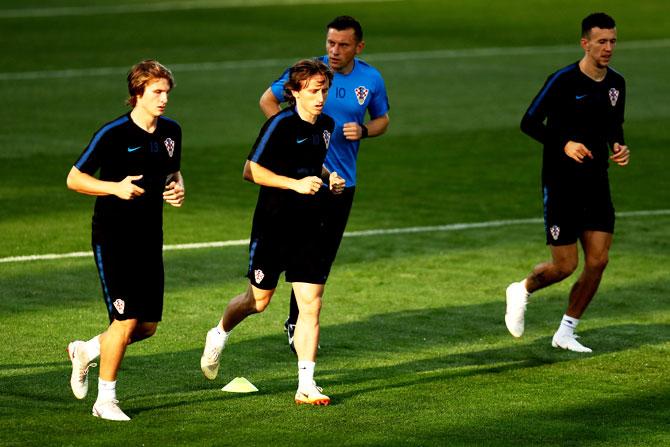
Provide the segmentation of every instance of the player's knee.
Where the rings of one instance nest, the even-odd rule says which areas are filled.
[[[593,270],[604,271],[609,261],[608,255],[601,256],[595,257],[590,257],[586,259],[585,263],[588,268]]]
[[[569,277],[576,270],[578,266],[578,262],[575,260],[569,259],[571,260],[564,260],[557,264],[556,265],[557,275],[562,279]]]
[[[145,339],[151,337],[156,333],[158,325],[154,323],[147,323],[149,324],[144,324],[142,328],[142,333]]]
[[[311,296],[313,297],[308,297],[303,300],[303,306],[301,310],[301,315],[304,311],[306,315],[310,315],[318,318],[322,305],[322,301],[320,296]]]
[[[257,313],[263,312],[268,306],[270,302],[270,298],[262,298],[260,299],[256,299],[254,303],[254,308]]]
[[[270,290],[252,289],[250,288],[247,292],[246,296],[246,300],[250,313],[258,313],[262,312],[267,308],[269,304],[274,291]]]

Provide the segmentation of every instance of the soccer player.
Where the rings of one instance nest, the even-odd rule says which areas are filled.
[[[630,152],[624,141],[623,127],[625,99],[625,78],[608,66],[617,42],[617,32],[614,20],[604,13],[593,13],[582,21],[581,46],[585,53],[581,60],[551,74],[530,105],[521,122],[521,130],[544,145],[542,177],[546,239],[551,251],[551,260],[538,264],[523,281],[512,283],[506,290],[506,309],[505,322],[510,333],[517,338],[524,333],[524,316],[528,299],[531,293],[567,278],[575,271],[578,265],[578,239],[581,243],[584,254],[584,269],[570,291],[568,308],[552,340],[552,346],[577,352],[592,352],[579,342],[575,330],[583,314],[596,292],[608,261],[608,253],[613,237],[615,216],[610,194],[608,175],[609,160],[622,167],[629,163]]]
[[[72,365],[71,388],[76,398],[83,399],[88,392],[88,371],[96,357],[100,356],[98,395],[92,410],[93,416],[116,421],[131,420],[120,408],[116,396],[117,374],[128,344],[152,337],[162,316],[164,284],[162,249],[162,201],[181,208],[185,195],[183,179],[180,170],[181,142],[181,128],[176,122],[163,116],[174,81],[171,71],[155,60],[146,60],[132,66],[127,78],[131,111],[104,125],[95,134],[68,174],[67,187],[82,194],[97,196],[92,223],[92,246],[110,324],[105,331],[88,341],[73,341],[67,348]],[[99,170],[99,179],[93,176]]]
[[[322,113],[332,78],[332,71],[323,63],[314,59],[300,61],[290,68],[285,87],[291,105],[265,122],[244,166],[244,178],[261,186],[253,219],[250,241],[250,257],[248,271],[249,284],[245,292],[231,300],[217,326],[208,331],[200,368],[207,379],[213,380],[217,376],[221,353],[231,331],[248,316],[263,311],[269,304],[278,282],[281,272],[285,271],[286,281],[291,283],[301,312],[296,324],[294,343],[298,358],[299,383],[294,402],[300,404],[328,405],[330,400],[316,384],[313,378],[318,344],[321,300],[329,268],[322,246],[320,202],[316,195],[326,180],[332,193],[340,193],[346,184],[336,172],[330,172],[323,166],[334,126],[333,119]]]
[[[328,170],[339,173],[346,180],[346,188],[341,195],[333,195],[322,191],[322,197],[324,208],[324,230],[327,234],[325,251],[332,265],[342,238],[351,209],[356,188],[356,163],[361,139],[379,136],[386,132],[389,122],[388,112],[389,106],[384,80],[378,70],[358,58],[365,46],[362,28],[358,21],[348,16],[338,16],[327,25],[326,48],[327,55],[321,56],[320,60],[329,65],[334,74],[331,91],[323,111],[335,120],[335,126],[325,164]],[[287,69],[263,94],[260,100],[260,108],[268,118],[280,112],[280,103],[287,101],[283,88],[288,74]],[[292,292],[289,316],[285,324],[290,348],[295,352],[293,344],[293,336],[299,312],[294,293]],[[366,112],[370,114],[370,120],[365,124]]]

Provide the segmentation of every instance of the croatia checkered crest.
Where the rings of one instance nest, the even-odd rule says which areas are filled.
[[[254,276],[257,284],[260,284],[264,277],[264,273],[259,269],[258,269],[254,271]]]
[[[608,93],[609,95],[610,102],[612,106],[612,107],[616,106],[617,101],[619,96],[619,92],[617,89],[613,88],[611,88]]]
[[[358,102],[361,106],[364,104],[367,97],[369,93],[369,90],[364,86],[360,86],[355,89],[355,92]]]
[[[123,316],[125,307],[125,302],[121,299],[116,299],[113,303],[113,305],[121,316],[122,314]]]
[[[164,144],[170,157],[172,157],[174,152],[175,142],[170,138],[168,138],[164,140]]]
[[[326,148],[328,149],[331,136],[331,134],[328,130],[324,130],[323,132],[323,136]]]

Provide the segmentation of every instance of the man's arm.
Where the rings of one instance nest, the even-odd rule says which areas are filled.
[[[277,174],[253,161],[247,160],[243,170],[243,176],[245,180],[249,181],[262,186],[271,187],[282,189],[289,189],[301,194],[305,194],[312,195],[317,193],[323,183],[321,178],[314,176],[305,177],[299,180]]]
[[[277,100],[272,91],[269,87],[262,95],[259,101],[259,105],[261,110],[266,117],[269,118],[281,111],[280,102]]]
[[[343,134],[347,140],[354,141],[367,137],[374,137],[379,136],[385,133],[388,127],[390,120],[388,114],[385,114],[369,121],[364,125],[367,129],[367,135],[364,135],[363,127],[357,123],[353,122],[345,123],[343,126]]]
[[[66,183],[68,188],[72,190],[86,195],[101,196],[114,195],[124,200],[129,200],[144,194],[144,190],[131,181],[141,179],[142,175],[125,177],[122,181],[118,182],[103,181],[79,170],[77,167],[73,166],[68,174]]]

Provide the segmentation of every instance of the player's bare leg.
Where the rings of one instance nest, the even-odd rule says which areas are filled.
[[[525,316],[526,306],[531,293],[535,291],[560,281],[571,275],[577,267],[578,261],[577,243],[560,246],[551,246],[552,260],[537,265],[528,277],[521,281],[510,284],[506,291],[506,307],[505,322],[509,332],[515,337],[521,337],[525,329]]]
[[[292,283],[300,311],[295,329],[294,344],[298,358],[299,378],[298,389],[295,396],[295,401],[300,404],[325,405],[330,404],[330,398],[322,393],[322,389],[317,386],[313,378],[320,330],[319,321],[324,286],[319,284],[301,283]]]
[[[559,246],[550,246],[551,250],[552,260],[536,265],[531,273],[526,279],[525,285],[528,293],[532,293],[536,291],[561,281],[571,275],[576,269],[578,265],[578,256],[577,243]]]
[[[218,325],[208,331],[205,346],[200,361],[201,369],[206,378],[210,380],[214,380],[218,374],[220,362],[220,356],[231,331],[248,316],[264,311],[270,302],[275,289],[267,290],[259,289],[249,283],[246,291],[232,299],[227,306],[223,316]]]
[[[583,271],[571,290],[567,312],[564,316],[558,329],[552,339],[552,346],[578,352],[591,352],[591,349],[583,345],[577,341],[575,331],[580,319],[594,296],[597,290],[608,262],[608,255],[612,240],[612,234],[598,231],[585,231],[582,235],[581,240],[585,258]]]
[[[581,318],[581,317],[594,296],[598,288],[609,259],[608,255],[612,240],[612,234],[598,231],[585,231],[582,236],[581,240],[584,252],[584,268],[579,278],[572,288],[570,295],[569,305],[566,314],[574,318]]]
[[[114,320],[107,329],[100,337],[100,372],[97,398],[92,410],[92,415],[105,419],[119,421],[127,421],[131,419],[119,408],[116,396],[116,382],[118,370],[125,354],[126,348],[132,341],[132,337],[138,326],[138,319],[130,319],[126,320]],[[144,327],[139,333],[144,333]]]

